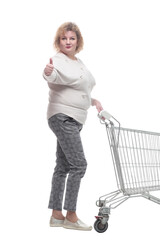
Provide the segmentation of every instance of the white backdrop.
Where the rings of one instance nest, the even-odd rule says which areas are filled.
[[[119,120],[124,127],[160,132],[159,90],[160,70],[160,4],[158,0],[83,0],[79,1],[73,0],[63,0],[59,1],[49,0],[6,0],[0,2],[0,23],[1,27],[0,62],[1,69],[0,94],[1,123],[0,128],[1,147],[0,168],[0,191],[1,195],[0,214],[0,223],[3,239],[51,239],[67,237],[74,240],[76,236],[88,238],[99,239],[107,238],[112,240],[117,238],[130,239],[148,239],[159,236],[159,226],[160,206],[144,199],[131,199],[116,209],[112,211],[107,232],[100,234],[94,231],[88,232],[80,232],[63,229],[50,229],[48,224],[51,211],[47,209],[52,174],[55,162],[55,139],[47,124],[46,117],[46,112],[48,100],[48,90],[46,82],[42,79],[42,72],[50,57],[55,54],[52,45],[55,33],[60,24],[67,21],[72,21],[79,25],[85,41],[84,50],[78,55],[90,70],[96,79],[97,85],[93,92],[93,96],[101,101],[104,108]],[[85,151],[88,162],[88,168],[85,177],[82,181],[78,204],[78,215],[81,219],[89,224],[94,224],[94,216],[98,214],[98,209],[95,205],[95,201],[102,195],[116,190],[116,185],[106,133],[104,126],[99,123],[96,110],[90,107],[87,121],[82,132],[82,137]]]

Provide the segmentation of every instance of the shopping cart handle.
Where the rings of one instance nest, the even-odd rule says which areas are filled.
[[[112,117],[112,115],[110,115],[107,111],[103,110],[100,112],[99,111],[98,117],[103,120],[107,119],[109,122]]]

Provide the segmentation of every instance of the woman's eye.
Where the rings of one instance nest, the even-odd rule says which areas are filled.
[[[67,40],[67,38],[66,37],[62,37],[61,40]],[[71,40],[75,40],[75,38],[73,37],[71,38],[69,39]]]

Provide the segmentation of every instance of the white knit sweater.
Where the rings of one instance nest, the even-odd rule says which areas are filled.
[[[43,76],[47,81],[50,89],[49,94],[49,101],[47,113],[47,117],[48,119],[52,116],[58,113],[63,113],[73,118],[82,124],[84,124],[87,116],[87,111],[91,104],[91,98],[90,94],[94,85],[95,85],[95,80],[91,74],[80,59],[74,60],[71,59],[62,53],[58,53],[51,59],[53,60],[54,70],[50,76],[46,76],[43,72]]]

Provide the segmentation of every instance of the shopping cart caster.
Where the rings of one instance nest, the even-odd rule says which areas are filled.
[[[94,224],[94,228],[97,232],[101,233],[105,232],[108,228],[108,222],[104,221],[106,220],[101,217],[96,217],[97,220],[96,220]]]

